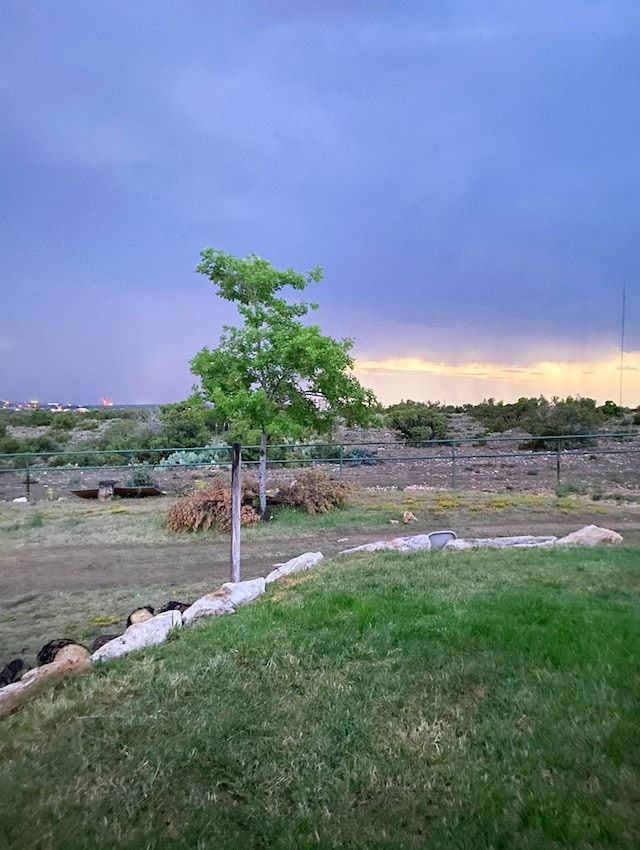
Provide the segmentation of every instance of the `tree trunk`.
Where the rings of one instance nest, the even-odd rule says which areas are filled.
[[[261,519],[266,519],[267,499],[266,491],[267,489],[267,451],[268,435],[264,430],[261,434],[259,457],[259,511]]]

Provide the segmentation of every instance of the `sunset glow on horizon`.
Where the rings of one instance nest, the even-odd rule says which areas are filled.
[[[540,361],[527,364],[514,364],[470,362],[456,364],[432,361],[416,357],[393,357],[379,360],[357,359],[353,372],[367,386],[374,390],[382,404],[392,404],[408,398],[418,401],[439,401],[451,404],[477,403],[485,399],[494,398],[499,401],[512,402],[521,397],[558,397],[577,396],[595,398],[600,404],[608,400],[620,402],[620,353],[612,354],[595,361]],[[622,404],[633,408],[640,403],[640,352],[624,353],[623,365]]]

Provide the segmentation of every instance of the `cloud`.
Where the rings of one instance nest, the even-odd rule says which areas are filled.
[[[83,365],[116,398],[162,392],[162,387],[189,385],[187,358],[207,339],[199,285],[190,289],[198,251],[209,244],[242,255],[254,251],[284,267],[325,266],[320,324],[326,332],[356,338],[355,355],[387,384],[385,391],[444,396],[451,391],[510,395],[565,381],[541,363],[574,364],[571,392],[596,393],[602,377],[590,364],[608,362],[619,343],[621,282],[636,274],[640,173],[634,81],[639,69],[640,4],[569,0],[546,4],[461,0],[450,3],[371,3],[364,0],[275,0],[230,4],[157,2],[152,16],[147,4],[65,3],[7,1],[0,39],[0,93],[5,131],[0,146],[3,275],[8,284],[2,314],[21,350],[10,370],[12,384],[72,387]],[[61,339],[58,328],[73,326],[88,351],[101,317],[127,353],[79,364],[71,338]],[[632,290],[628,292],[628,348],[640,348]],[[443,366],[440,371],[384,366],[405,358]],[[146,326],[147,316],[164,330],[164,350]],[[622,373],[633,391],[635,364]],[[87,279],[102,289],[84,298]],[[34,282],[28,292],[21,285],[24,276]],[[54,316],[57,335],[45,325]]]
[[[616,372],[620,370],[615,354],[596,362],[570,362],[545,360],[532,364],[532,368],[513,369],[510,365],[499,363],[463,363],[431,362],[416,358],[391,358],[380,361],[357,360],[355,366],[357,376],[378,393],[384,403],[393,403],[403,396],[421,400],[445,399],[450,403],[476,402],[488,397],[496,397],[508,401],[523,396],[558,396],[579,395],[596,398],[601,402],[618,396],[620,385]],[[624,404],[635,405],[640,403],[640,377],[627,381],[623,388]],[[629,367],[630,371],[640,371],[640,352],[633,352],[628,355],[635,365]]]

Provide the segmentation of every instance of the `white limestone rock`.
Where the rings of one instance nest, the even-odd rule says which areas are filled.
[[[323,560],[323,554],[320,552],[309,552],[296,557],[278,566],[268,574],[265,580],[267,584],[289,575],[314,568],[319,563]]]
[[[420,534],[411,536],[394,538],[388,541],[379,541],[344,550],[339,553],[340,555],[351,554],[360,552],[393,551],[405,552],[431,550],[431,544],[430,536],[427,534]]]
[[[182,623],[188,624],[203,616],[217,616],[229,614],[233,614],[238,606],[253,601],[265,591],[265,578],[258,578],[253,580],[234,583],[230,582],[223,584],[219,589],[196,600],[182,615]]]
[[[343,555],[351,554],[361,552],[373,552],[388,549],[390,548],[387,541],[377,541],[340,551],[338,554]]]
[[[91,655],[91,661],[102,661],[122,656],[136,650],[159,644],[165,641],[170,630],[182,625],[182,618],[179,611],[167,611],[142,622],[130,625],[123,634],[103,645]]]
[[[557,540],[557,545],[583,545],[587,546],[606,545],[618,545],[623,542],[623,537],[618,533],[614,531],[594,525],[588,525]]]
[[[182,614],[182,621],[185,626],[201,617],[208,616],[220,616],[235,613],[235,608],[233,604],[228,601],[226,594],[221,596],[219,591],[206,595],[197,600]]]
[[[240,605],[252,602],[265,592],[265,579],[261,577],[254,579],[235,583],[231,582],[225,583],[221,586],[220,590],[228,593],[228,598],[232,605],[236,608]]]
[[[524,535],[522,536],[511,536],[492,538],[457,539],[451,540],[443,547],[447,550],[462,550],[474,548],[520,548],[549,547],[554,545],[557,539],[555,536],[538,536]]]

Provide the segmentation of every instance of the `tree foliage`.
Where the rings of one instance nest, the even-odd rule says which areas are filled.
[[[284,290],[303,291],[309,284],[321,281],[322,273],[318,267],[303,275],[291,269],[277,270],[266,260],[254,255],[242,259],[215,249],[203,250],[197,270],[214,284],[220,297],[235,304],[242,320],[242,327],[225,326],[217,348],[204,348],[191,360],[191,370],[200,380],[200,395],[212,403],[219,417],[227,421],[239,438],[252,429],[258,429],[261,437],[260,504],[262,512],[266,505],[266,448],[268,440],[276,436],[298,438],[311,432],[328,433],[339,415],[349,424],[368,424],[377,403],[372,392],[362,387],[351,371],[353,364],[351,339],[336,340],[323,334],[319,326],[300,321],[318,305],[302,302],[290,302],[280,295]]]

